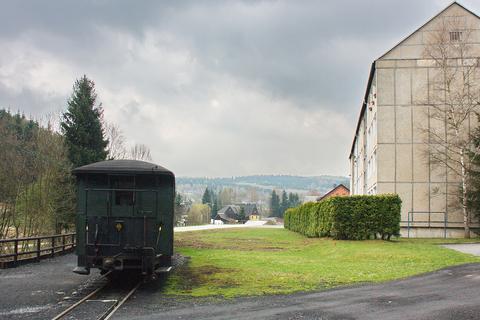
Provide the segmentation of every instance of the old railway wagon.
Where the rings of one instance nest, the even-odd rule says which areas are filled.
[[[156,271],[168,269],[173,251],[173,220],[175,189],[175,178],[172,172],[160,166],[148,162],[131,160],[111,160],[94,163],[77,168],[72,171],[77,178],[77,215],[76,220],[78,265],[73,271],[80,274],[89,274],[91,268],[98,268],[104,273],[110,270],[118,271],[122,270],[135,269],[140,271],[144,274],[151,274]]]

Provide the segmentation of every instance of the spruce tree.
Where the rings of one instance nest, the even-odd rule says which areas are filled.
[[[287,194],[285,190],[283,190],[281,199],[280,210],[279,216],[282,218],[285,212],[289,207],[289,199]]]
[[[202,204],[208,204],[211,208],[212,206],[212,195],[208,187],[207,186],[202,197]]]
[[[301,204],[300,202],[299,195],[296,193],[289,193],[289,208],[291,208],[299,206]]]
[[[216,217],[217,213],[219,210],[219,205],[218,200],[212,192],[212,203],[211,214],[211,218],[214,219]]]
[[[76,81],[73,87],[73,92],[68,102],[68,109],[63,115],[61,126],[62,131],[65,137],[68,151],[68,156],[74,167],[80,166],[106,159],[108,153],[106,149],[108,141],[104,136],[101,119],[102,117],[102,111],[101,104],[97,104],[97,97],[93,81],[84,76]]]
[[[279,197],[276,193],[275,190],[273,190],[271,196],[270,202],[271,216],[274,217],[279,217],[280,215],[280,201]]]
[[[237,218],[238,218],[237,220],[242,223],[246,223],[245,222],[247,219],[245,211],[245,208],[242,206],[240,209],[239,213]]]

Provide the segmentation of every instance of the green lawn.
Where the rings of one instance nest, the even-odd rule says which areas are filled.
[[[338,241],[330,239],[306,238],[296,233],[282,229],[249,229],[231,229],[188,232],[175,234],[175,247],[177,252],[190,257],[190,261],[169,276],[165,289],[165,294],[196,296],[221,296],[228,297],[248,295],[276,294],[335,287],[340,285],[367,282],[377,282],[396,279],[431,271],[448,266],[473,262],[480,262],[480,258],[450,250],[437,245],[439,243],[468,242],[462,239],[404,239],[389,242],[380,240],[360,241]]]

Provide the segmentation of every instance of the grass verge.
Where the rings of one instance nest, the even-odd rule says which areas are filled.
[[[291,293],[291,292],[330,288],[341,285],[368,282],[378,282],[396,279],[436,270],[448,266],[476,262],[480,262],[480,258],[438,246],[439,243],[450,243],[471,242],[476,240],[452,239],[402,239],[395,241],[338,241],[322,238],[306,238],[296,233],[282,229],[243,228],[239,229],[212,230],[178,233],[175,242],[176,251],[191,258],[189,263],[175,271],[168,279],[165,288],[165,294],[194,296],[198,297],[215,296],[232,297],[236,296]]]

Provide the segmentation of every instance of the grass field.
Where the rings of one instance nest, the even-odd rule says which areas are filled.
[[[403,239],[396,241],[337,241],[329,239],[306,238],[296,233],[282,229],[244,228],[177,233],[175,243],[176,251],[190,258],[189,262],[169,276],[165,289],[165,294],[196,296],[219,296],[230,297],[246,295],[255,295],[289,293],[297,291],[330,288],[341,285],[366,282],[378,282],[396,279],[439,269],[448,266],[473,262],[480,262],[480,258],[450,250],[437,245],[439,243],[466,242],[462,239]]]

